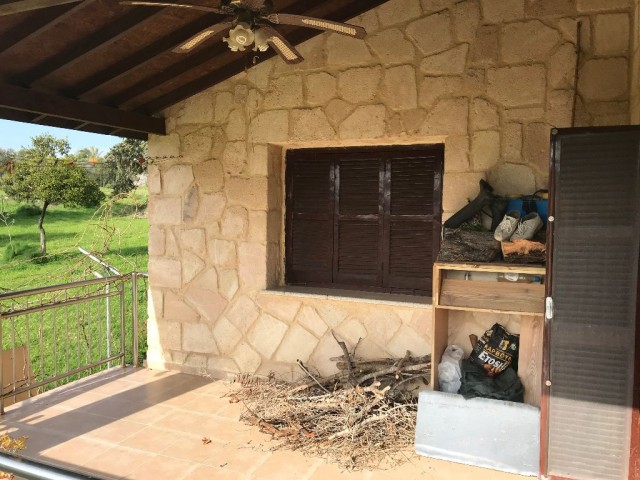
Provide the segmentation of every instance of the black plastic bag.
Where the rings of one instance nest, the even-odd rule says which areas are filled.
[[[519,335],[511,334],[501,325],[496,322],[492,328],[486,331],[477,343],[469,358],[470,361],[483,368],[489,377],[494,377],[499,375],[511,366],[517,371],[517,365],[519,349]]]

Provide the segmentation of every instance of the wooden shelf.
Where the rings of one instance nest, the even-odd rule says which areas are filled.
[[[541,368],[544,319],[544,300],[545,288],[543,284],[537,283],[497,282],[498,273],[516,273],[544,277],[546,272],[545,267],[536,265],[519,265],[499,263],[485,264],[461,263],[435,263],[434,267],[433,280],[433,320],[431,388],[438,389],[437,369],[442,353],[449,343],[449,311],[479,312],[498,316],[507,314],[520,316],[520,345],[518,374],[525,387],[525,402],[539,407],[541,391]],[[469,279],[448,278],[447,271],[456,272],[458,277],[463,272],[470,272]],[[495,280],[490,277],[495,273]],[[500,322],[499,316],[495,321]]]

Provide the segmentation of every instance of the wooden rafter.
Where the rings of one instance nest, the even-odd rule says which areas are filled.
[[[57,19],[74,7],[70,3],[45,10],[37,10],[28,15],[24,19],[14,26],[5,30],[0,33],[0,53],[12,46],[17,44],[30,35],[39,30],[47,25],[52,23],[52,18]]]
[[[59,118],[81,123],[88,122],[99,125],[146,133],[165,134],[165,128],[164,119],[147,116],[134,112],[128,112],[105,106],[91,104],[58,96],[10,85],[0,85],[0,107],[18,111],[27,112]]]
[[[15,14],[33,10],[56,6],[71,3],[76,3],[82,0],[16,0],[18,1],[13,1],[0,5],[0,16]]]

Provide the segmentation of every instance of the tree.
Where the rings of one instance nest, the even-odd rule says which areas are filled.
[[[32,138],[32,146],[19,152],[20,161],[16,162],[12,173],[3,177],[3,186],[6,194],[17,200],[41,204],[41,211],[38,222],[38,228],[40,232],[40,248],[42,255],[46,254],[46,233],[43,226],[48,206],[54,204],[77,207],[90,207],[99,205],[104,200],[104,195],[100,190],[98,184],[68,156],[70,148],[67,139],[58,139],[46,133]]]
[[[16,158],[16,153],[13,149],[8,149],[0,148],[0,177],[2,177],[5,173],[9,173],[13,168]]]
[[[105,185],[103,178],[103,158],[102,154],[98,148],[94,146],[95,147],[86,147],[76,152],[74,156],[77,161],[79,166],[83,167],[98,183],[101,187]]]
[[[106,155],[105,159],[113,174],[113,178],[112,185],[114,194],[125,193],[131,191],[135,186],[135,180],[138,175],[146,171],[146,163],[145,158],[147,146],[145,141],[133,139],[124,139],[123,141],[113,146]]]

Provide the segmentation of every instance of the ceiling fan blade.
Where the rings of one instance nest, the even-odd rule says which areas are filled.
[[[357,38],[364,38],[366,35],[366,30],[362,27],[350,24],[300,15],[288,14],[278,13],[280,14],[270,14],[262,17],[272,23],[279,24],[293,25],[329,31]]]
[[[0,5],[0,16],[15,14],[32,10],[56,6],[80,1],[82,0],[19,0]]]
[[[281,34],[271,27],[266,26],[262,28],[267,32],[268,37],[266,41],[281,57],[287,64],[296,64],[303,61],[303,57]]]
[[[239,7],[243,7],[253,11],[259,11],[265,7],[266,0],[230,0],[230,4]]]
[[[232,12],[223,9],[211,7],[197,5],[172,3],[164,2],[144,1],[130,0],[123,0],[119,2],[121,5],[140,6],[170,7],[186,8],[189,9],[207,12],[227,15]]]
[[[200,45],[201,43],[217,34],[227,31],[233,26],[233,22],[231,20],[218,23],[208,28],[203,30],[190,38],[172,50],[176,53],[185,53]]]

